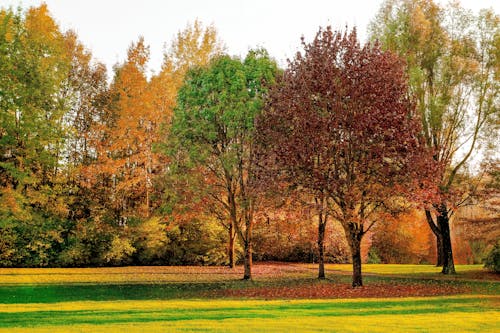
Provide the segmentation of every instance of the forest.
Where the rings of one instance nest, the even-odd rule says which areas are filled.
[[[455,274],[455,264],[489,263],[493,270],[500,270],[500,175],[498,150],[500,118],[500,15],[487,8],[475,14],[454,2],[445,6],[431,0],[386,0],[369,25],[367,42],[361,41],[355,27],[339,31],[321,26],[312,41],[296,36],[300,51],[282,67],[265,49],[255,48],[242,58],[228,54],[215,26],[195,20],[178,32],[165,51],[161,71],[151,74],[148,68],[150,53],[146,39],[140,38],[130,43],[125,61],[117,63],[110,74],[72,30],[62,31],[46,5],[26,9],[0,8],[0,267],[73,267],[171,265],[244,265],[243,279],[252,279],[252,261],[286,261],[318,264],[318,278],[325,278],[325,263],[353,263],[352,287],[362,286],[362,263],[385,263],[438,264],[444,274]]]

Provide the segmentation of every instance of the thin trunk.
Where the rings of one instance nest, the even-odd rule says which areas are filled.
[[[231,223],[229,226],[229,244],[228,249],[229,265],[230,269],[235,267],[235,239],[236,233],[235,233],[233,224]]]
[[[245,237],[244,244],[245,257],[244,255],[244,275],[243,280],[251,280],[252,278],[251,269],[252,271],[252,238],[251,240],[252,232],[252,224],[249,220],[246,223]]]
[[[452,248],[450,231],[449,218],[448,210],[446,204],[442,203],[439,207],[439,215],[437,219],[439,227],[441,231],[442,236],[443,258],[443,265],[442,274],[456,274],[456,272],[454,264]]]
[[[237,229],[237,213],[236,202],[234,197],[234,193],[228,189],[228,201],[230,217],[229,230],[229,259],[230,263],[229,264],[231,268],[235,268],[235,251],[234,249],[235,245],[235,241]]]
[[[318,245],[319,257],[319,266],[318,279],[325,279],[324,257],[324,240],[326,225],[326,215],[325,215],[321,212],[319,212],[318,217],[318,242],[317,240]]]

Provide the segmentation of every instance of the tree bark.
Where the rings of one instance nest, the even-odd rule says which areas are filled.
[[[318,243],[319,260],[319,264],[318,279],[325,279],[324,257],[324,240],[326,225],[326,216],[322,216],[324,215],[321,211],[318,215],[318,238],[317,245]]]
[[[435,236],[436,238],[436,267],[441,267],[443,266],[444,256],[442,234],[439,224],[435,222],[430,211],[426,209],[425,211],[426,219],[431,230]]]
[[[442,274],[456,274],[454,263],[452,248],[451,239],[449,220],[449,215],[447,207],[445,203],[442,203],[439,207],[438,211],[439,215],[437,218],[439,228],[441,231],[442,238],[443,258],[443,265]]]
[[[252,271],[251,273],[252,267],[252,251],[251,242],[249,242],[245,241],[245,247],[244,266],[244,273],[243,280],[251,280],[252,278]]]
[[[244,244],[244,249],[245,253],[244,260],[244,275],[243,280],[251,280],[252,278],[251,269],[252,271],[252,228],[253,224],[251,218],[246,217],[246,223],[245,221],[246,226]]]
[[[236,234],[232,222],[229,226],[229,244],[228,249],[229,265],[230,269],[235,267],[235,240]]]
[[[351,224],[349,228],[349,243],[351,251],[352,259],[353,270],[352,281],[352,288],[360,287],[363,285],[362,280],[362,275],[361,264],[362,266],[361,257],[361,240],[363,235],[360,230],[355,228],[354,224]]]
[[[441,267],[443,266],[444,258],[444,250],[442,238],[444,237],[440,234],[442,233],[437,233],[439,234],[435,234],[436,238],[436,254],[437,258],[436,263],[436,267]]]

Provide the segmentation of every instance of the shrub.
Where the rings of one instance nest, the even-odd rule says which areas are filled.
[[[484,261],[484,267],[496,273],[500,273],[500,242],[497,242],[497,243],[492,249],[486,257]]]
[[[381,260],[377,252],[378,252],[376,247],[371,247],[368,253],[367,263],[370,264],[380,264],[381,262]]]

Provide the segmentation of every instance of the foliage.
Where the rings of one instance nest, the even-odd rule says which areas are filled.
[[[246,267],[245,278],[251,279],[250,269],[252,256],[251,235],[256,197],[252,182],[254,177],[253,144],[254,120],[257,114],[261,111],[267,88],[274,80],[276,65],[264,50],[250,51],[244,60],[223,56],[216,58],[206,67],[193,68],[187,74],[183,85],[179,91],[172,126],[172,141],[177,142],[179,150],[184,150],[192,164],[201,166],[210,187],[208,208],[211,215],[219,220],[230,232],[230,262],[234,266],[233,257],[234,239],[237,234],[243,243]]]
[[[431,0],[387,0],[382,6],[370,29],[373,39],[378,39],[385,49],[392,50],[406,59],[408,66],[407,72],[410,78],[410,89],[415,98],[422,122],[422,132],[426,145],[434,150],[434,158],[441,166],[434,183],[439,186],[441,197],[430,201],[426,213],[429,225],[436,236],[439,250],[438,265],[443,265],[443,273],[455,273],[450,235],[449,220],[455,208],[468,202],[468,187],[460,184],[460,176],[476,151],[481,149],[481,142],[486,150],[496,146],[498,142],[497,131],[493,130],[498,126],[500,87],[498,78],[500,59],[497,52],[500,48],[500,17],[491,10],[481,10],[479,15],[475,15],[461,7],[458,2],[452,2],[445,7]]]
[[[430,255],[433,254],[432,234],[426,226],[426,222],[422,212],[412,209],[412,210],[398,214],[395,217],[388,214],[383,215],[384,222],[373,227],[372,246],[377,249],[377,254],[382,263],[392,263],[421,264],[430,262],[432,259]]]
[[[485,258],[484,261],[484,267],[488,268],[488,269],[497,273],[499,273],[500,271],[500,241],[499,243],[498,241]]]
[[[367,263],[370,264],[380,264],[381,262],[381,260],[378,254],[378,251],[376,247],[372,246],[369,251],[368,254]]]
[[[425,233],[405,215],[397,215],[402,199],[393,196],[412,192],[412,199],[425,203],[434,221],[438,210],[449,213],[459,205],[483,200],[472,217],[467,210],[456,211],[455,243],[461,243],[459,259],[474,254],[477,260],[497,240],[498,186],[498,161],[490,160],[482,169],[487,175],[482,181],[462,171],[478,145],[495,158],[498,121],[498,16],[490,10],[474,16],[455,5],[441,7],[430,1],[387,1],[372,32],[382,43],[359,46],[355,33],[340,35],[323,29],[311,44],[303,43],[304,51],[291,61],[283,74],[265,50],[251,50],[244,59],[227,56],[214,25],[204,26],[197,20],[183,28],[166,47],[161,71],[153,73],[148,69],[149,47],[143,37],[130,44],[126,59],[116,65],[109,81],[104,65],[96,61],[74,31],[62,31],[45,4],[25,9],[0,9],[0,267],[78,267],[112,265],[231,265],[244,261],[250,278],[251,259],[319,262],[325,271],[324,262],[346,262],[348,242],[343,235],[364,234],[377,219],[388,222],[370,229],[375,232],[363,248],[363,257],[372,242],[382,262],[426,262],[429,248]],[[439,169],[411,150],[418,144],[413,131],[421,121],[421,136],[445,167]],[[401,60],[380,48],[389,48],[407,60],[410,92],[416,96],[417,117],[403,92],[407,87]],[[434,185],[442,185],[439,201],[432,194]],[[422,179],[432,172],[440,181]],[[464,142],[464,157],[457,153]],[[335,218],[344,224],[331,223]]]
[[[376,221],[375,214],[382,208],[388,208],[396,195],[407,192],[419,180],[418,173],[429,169],[430,162],[420,147],[418,136],[420,130],[419,119],[407,94],[408,88],[402,60],[390,52],[383,52],[378,44],[360,46],[355,29],[349,33],[333,32],[329,27],[318,32],[312,43],[306,44],[303,40],[304,54],[299,54],[290,63],[281,80],[270,93],[270,105],[259,121],[258,131],[262,146],[267,147],[270,158],[277,166],[270,169],[279,174],[285,174],[288,182],[307,190],[318,199],[326,198],[328,214],[342,225],[350,247],[354,265],[353,286],[361,286],[361,239]]]

